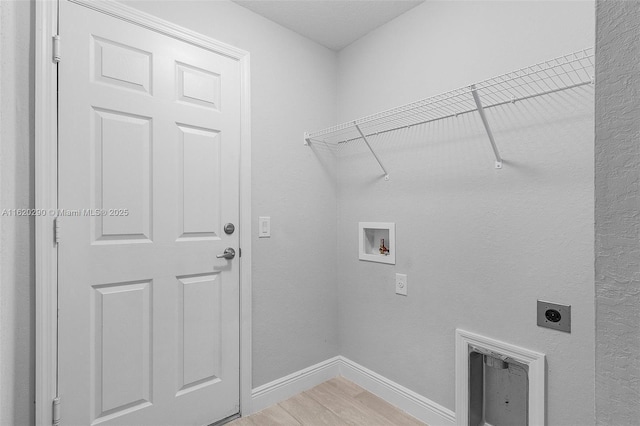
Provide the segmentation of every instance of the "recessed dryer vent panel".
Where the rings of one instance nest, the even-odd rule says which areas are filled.
[[[359,259],[367,261],[391,264],[395,264],[396,260],[395,233],[395,224],[386,222],[359,222]]]
[[[528,366],[490,351],[469,346],[469,425],[474,426],[508,426],[515,425],[528,426],[528,393],[529,389],[528,376]]]
[[[545,368],[545,355],[520,347],[473,333],[456,329],[456,426],[511,426],[544,425],[546,417],[545,408],[546,373]]]

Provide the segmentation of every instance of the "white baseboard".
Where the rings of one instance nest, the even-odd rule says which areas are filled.
[[[260,386],[252,390],[252,395],[251,408],[243,407],[243,415],[251,414],[278,403],[324,382],[340,374],[340,367],[341,357],[337,356],[332,358]]]
[[[252,394],[252,405],[248,411],[244,406],[243,415],[257,412],[272,405],[276,404],[332,378],[341,375],[407,413],[431,426],[455,426],[455,413],[444,407],[342,356],[337,356],[253,389]]]
[[[342,376],[381,398],[430,426],[453,426],[456,424],[454,412],[409,389],[382,376],[344,357],[341,357],[340,372]]]

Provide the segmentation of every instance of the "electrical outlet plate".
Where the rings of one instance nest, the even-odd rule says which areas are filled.
[[[565,305],[539,300],[537,302],[537,326],[544,327],[561,331],[571,333],[571,305]]]
[[[407,275],[405,274],[398,274],[397,272],[396,277],[396,294],[407,296]]]

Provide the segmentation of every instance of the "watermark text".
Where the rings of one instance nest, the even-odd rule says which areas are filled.
[[[129,216],[129,209],[124,208],[114,209],[31,209],[23,208],[21,209],[2,209],[0,212],[0,216],[5,217],[39,216],[64,217],[107,217]]]

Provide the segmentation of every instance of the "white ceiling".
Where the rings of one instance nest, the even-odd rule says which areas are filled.
[[[338,51],[376,28],[423,2],[424,0],[255,0],[232,0],[236,3],[260,15],[323,45],[333,50]]]

